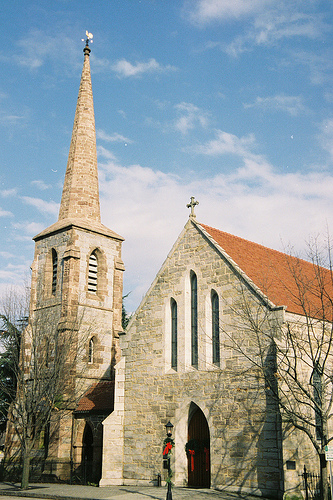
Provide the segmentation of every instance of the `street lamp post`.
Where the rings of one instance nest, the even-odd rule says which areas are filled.
[[[164,467],[167,468],[168,472],[167,485],[167,493],[166,500],[172,500],[172,491],[171,474],[170,459],[169,454],[174,444],[172,437],[173,424],[170,421],[165,425],[166,429],[167,437],[164,441],[164,445],[165,445],[163,452]]]

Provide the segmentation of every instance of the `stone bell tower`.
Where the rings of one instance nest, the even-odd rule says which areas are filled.
[[[34,237],[35,253],[32,269],[30,315],[52,313],[58,322],[58,328],[64,332],[77,330],[77,340],[85,343],[73,384],[83,396],[68,418],[62,418],[55,440],[49,448],[49,458],[58,464],[57,473],[58,477],[68,476],[68,463],[82,467],[83,462],[92,479],[98,479],[102,448],[102,431],[101,422],[113,409],[113,367],[118,357],[118,334],[122,329],[122,286],[124,266],[121,257],[122,237],[101,224],[98,179],[95,124],[90,67],[90,52],[89,41],[93,36],[87,32],[83,67],[58,221]],[[62,469],[58,463],[63,463]]]

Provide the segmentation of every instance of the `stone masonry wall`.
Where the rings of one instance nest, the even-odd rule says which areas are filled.
[[[212,364],[211,345],[211,319],[210,300],[212,288],[219,294],[221,323],[228,320],[229,305],[235,298],[237,277],[208,241],[204,238],[192,224],[188,223],[149,290],[130,325],[127,334],[121,339],[122,353],[126,361],[123,417],[124,421],[123,436],[112,438],[118,447],[123,447],[123,464],[122,477],[118,474],[117,481],[125,484],[155,481],[158,473],[162,473],[162,446],[165,435],[165,425],[169,419],[174,424],[175,449],[172,456],[173,479],[177,485],[187,485],[187,459],[184,448],[187,441],[189,411],[193,403],[201,409],[206,417],[210,431],[211,475],[211,485],[264,493],[280,491],[282,486],[281,461],[281,452],[278,441],[277,419],[267,399],[263,382],[257,374],[250,370],[245,373],[246,360],[227,346],[221,330],[221,362],[219,367]],[[198,324],[199,352],[198,369],[192,367],[190,360],[190,285],[189,278],[191,270],[196,273],[198,284]],[[178,371],[171,369],[170,356],[170,298],[177,301],[178,315]],[[112,454],[105,450],[108,455],[107,466],[109,471],[120,466],[113,461]],[[103,477],[107,477],[108,471],[104,470]]]
[[[60,321],[60,327],[69,335],[78,335],[78,353],[77,376],[75,380],[76,391],[81,395],[93,384],[102,379],[111,379],[111,368],[115,363],[114,359],[117,351],[119,326],[119,314],[121,317],[122,299],[122,278],[121,241],[92,231],[79,229],[75,227],[47,235],[36,241],[35,256],[33,268],[31,304],[30,310],[35,316],[44,314],[54,315],[55,321]],[[73,422],[69,419],[61,419],[56,446],[49,447],[53,457],[69,462],[72,436],[71,425],[68,427],[68,421]],[[88,292],[87,284],[89,257],[94,250],[98,257],[98,288],[96,294]],[[56,249],[58,260],[57,285],[56,292],[52,294],[52,249]],[[88,362],[90,338],[94,338],[94,351],[93,362]],[[115,313],[117,317],[117,329],[113,332],[113,319]],[[115,275],[117,283],[114,291]]]

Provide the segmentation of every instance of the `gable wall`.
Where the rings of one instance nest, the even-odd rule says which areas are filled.
[[[240,374],[245,366],[245,359],[230,349],[222,349],[223,339],[221,337],[221,367],[214,367],[211,363],[211,321],[209,317],[209,307],[211,288],[215,289],[220,298],[220,318],[227,320],[230,313],[227,303],[234,299],[236,292],[234,285],[237,279],[223,260],[192,224],[188,224],[186,231],[169,257],[137,312],[122,343],[122,353],[126,358],[124,403],[123,482],[127,483],[153,480],[162,470],[162,446],[165,435],[165,425],[169,419],[174,424],[176,445],[173,456],[174,481],[179,485],[187,485],[187,460],[184,448],[187,441],[188,416],[191,402],[199,406],[206,416],[210,430],[211,446],[211,482],[213,486],[240,485],[253,491],[275,492],[281,488],[281,475],[279,471],[281,456],[276,444],[276,422],[271,414],[267,419],[267,403],[262,382],[257,376],[245,377]],[[189,276],[191,269],[198,275],[198,308],[199,364],[197,369],[190,366],[189,344],[190,313]],[[171,296],[177,301],[178,311],[179,366],[177,371],[170,369],[169,348],[165,349],[168,338],[168,326],[169,306]]]

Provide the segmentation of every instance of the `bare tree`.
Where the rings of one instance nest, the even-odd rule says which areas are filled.
[[[74,409],[85,388],[79,372],[84,366],[82,362],[86,352],[87,340],[89,336],[89,325],[84,326],[83,315],[79,321],[67,322],[63,326],[60,321],[60,314],[46,308],[33,312],[30,316],[26,327],[22,329],[21,317],[17,315],[16,298],[12,295],[6,302],[1,317],[3,329],[3,346],[5,355],[10,358],[12,379],[14,383],[7,384],[5,380],[0,380],[0,391],[7,400],[9,408],[6,443],[6,451],[11,447],[10,456],[16,450],[22,461],[21,489],[27,489],[29,481],[30,460],[42,439],[48,446],[49,428],[51,420],[58,420]]]
[[[266,283],[253,294],[253,288],[245,281],[239,280],[233,301],[228,304],[229,310],[228,324],[221,325],[226,343],[226,347],[235,351],[256,371],[260,373],[265,383],[266,392],[275,403],[285,434],[297,429],[308,438],[319,458],[321,495],[324,500],[328,498],[327,466],[325,456],[325,447],[333,438],[329,433],[329,421],[332,420],[333,386],[333,276],[331,253],[329,241],[323,252],[314,239],[308,246],[308,262],[289,255],[285,255],[285,272],[281,275],[272,276],[274,269],[270,269],[270,275],[265,278]],[[272,280],[287,292],[290,302],[282,307],[274,307],[270,300],[270,289],[267,285]]]

